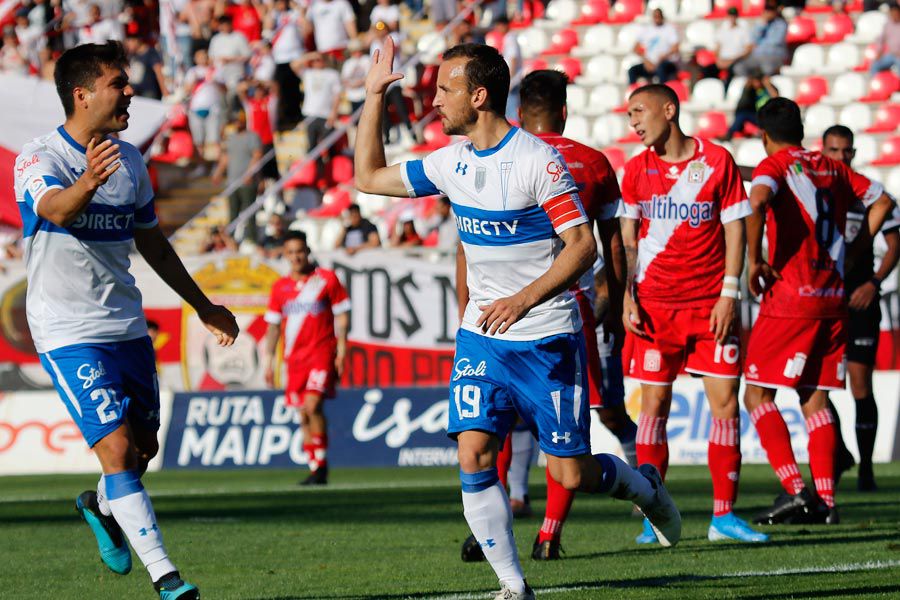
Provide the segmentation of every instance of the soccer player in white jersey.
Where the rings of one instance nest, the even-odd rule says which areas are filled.
[[[450,384],[449,435],[457,440],[464,516],[502,585],[496,598],[523,599],[535,597],[521,570],[512,531],[512,516],[504,488],[499,484],[496,466],[497,450],[519,414],[537,435],[553,478],[569,489],[605,494],[637,503],[656,527],[665,546],[678,543],[682,521],[655,468],[644,465],[637,471],[613,455],[591,455],[583,337],[577,305],[569,288],[596,258],[596,245],[577,195],[577,188],[559,152],[548,145],[504,120],[510,75],[504,59],[493,47],[466,43],[446,51],[439,69],[435,102],[445,133],[469,138],[432,153],[423,160],[386,166],[380,131],[385,89],[403,76],[391,71],[394,49],[389,40],[382,52],[375,54],[366,82],[366,100],[356,140],[356,184],[362,192],[413,197],[444,193],[452,202],[466,259],[469,300],[457,339],[455,365]]]
[[[199,599],[199,589],[183,580],[166,552],[149,496],[140,479],[158,449],[159,400],[155,358],[141,306],[141,296],[129,271],[131,242],[157,274],[192,306],[222,347],[231,345],[239,331],[233,315],[224,307],[212,304],[191,278],[158,226],[149,177],[139,150],[110,136],[128,127],[128,107],[134,93],[124,69],[127,59],[120,43],[112,42],[102,45],[86,44],[69,50],[56,62],[54,78],[67,117],[63,126],[26,144],[15,165],[15,192],[23,223],[28,283],[26,306],[29,326],[41,360],[69,412],[99,460],[103,472],[96,490],[80,494],[75,506],[96,537],[103,562],[114,572],[125,575],[131,570],[131,555],[126,538],[146,567],[161,600]]]

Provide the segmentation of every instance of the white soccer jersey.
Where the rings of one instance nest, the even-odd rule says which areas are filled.
[[[27,143],[15,164],[15,193],[22,218],[28,283],[25,311],[37,352],[44,353],[62,347],[80,343],[101,343],[134,339],[147,334],[140,293],[129,271],[134,228],[151,228],[157,224],[150,180],[140,152],[132,145],[119,140],[122,165],[96,193],[82,215],[68,227],[62,228],[38,216],[38,205],[48,190],[68,188],[86,169],[85,149],[60,126],[56,131]]]
[[[577,188],[558,150],[518,128],[513,128],[497,146],[482,151],[476,150],[470,141],[456,143],[431,153],[423,160],[403,162],[401,173],[410,197],[417,197],[443,193],[450,199],[466,257],[469,301],[461,328],[477,333],[482,331],[476,326],[481,310],[497,299],[514,295],[546,272],[564,246],[557,234],[571,227],[588,221],[577,195]],[[492,337],[509,340],[534,340],[557,334],[577,332],[582,326],[576,302],[571,292],[567,291],[535,307],[504,333]]]

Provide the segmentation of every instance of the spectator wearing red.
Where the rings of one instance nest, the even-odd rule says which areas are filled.
[[[242,33],[251,44],[260,40],[262,36],[262,20],[259,11],[252,0],[236,0],[238,1],[230,5],[225,9],[225,14],[231,17],[234,29],[237,32]]]
[[[390,247],[412,247],[421,246],[423,241],[421,237],[416,230],[414,220],[414,216],[410,213],[405,213],[400,216],[397,228],[390,238]]]
[[[247,128],[258,135],[262,144],[262,154],[265,155],[274,150],[273,116],[277,100],[269,85],[264,82],[250,80],[239,85],[237,92],[247,120]],[[280,176],[274,152],[263,166],[260,173],[263,179],[279,180]]]

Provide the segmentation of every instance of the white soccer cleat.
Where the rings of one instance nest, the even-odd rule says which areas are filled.
[[[650,522],[660,544],[665,547],[675,546],[680,539],[682,526],[681,515],[664,485],[661,476],[656,467],[650,464],[639,465],[638,472],[647,478],[655,490],[655,494],[652,502],[640,508]]]
[[[506,584],[501,582],[501,590],[494,595],[494,600],[535,600],[535,593],[526,582],[524,592],[514,592]]]

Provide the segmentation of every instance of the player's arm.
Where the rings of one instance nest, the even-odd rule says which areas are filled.
[[[870,280],[855,289],[849,300],[849,308],[856,310],[865,310],[876,300],[882,281],[892,273],[900,258],[900,230],[895,229],[882,233],[887,247],[879,268]]]
[[[91,201],[95,193],[122,164],[118,161],[121,157],[120,146],[108,139],[98,143],[98,138],[92,138],[88,144],[86,151],[87,168],[72,186],[62,189],[51,189],[44,194],[35,208],[38,216],[60,227],[68,227],[81,215]]]
[[[896,208],[896,204],[891,196],[883,191],[879,198],[868,207],[867,214],[867,219],[869,234],[873,237],[879,232],[890,214]]]
[[[459,322],[462,323],[467,305],[469,300],[469,292],[467,282],[467,264],[464,250],[462,244],[458,242],[456,252],[456,293],[458,304],[458,310]]]
[[[401,174],[402,164],[386,166],[382,133],[382,123],[384,108],[384,96],[389,84],[403,78],[402,74],[392,72],[394,48],[392,39],[388,36],[385,40],[383,49],[375,52],[369,72],[366,78],[366,97],[364,107],[358,125],[355,148],[355,181],[358,190],[365,193],[402,197],[409,196]]]
[[[486,307],[480,307],[483,311],[476,324],[489,334],[504,333],[533,307],[561,293],[571,287],[583,272],[591,268],[596,258],[596,242],[588,224],[581,223],[558,233],[565,246],[546,272],[515,295],[497,300]]]
[[[723,224],[726,248],[725,267],[725,275],[721,294],[713,308],[710,317],[710,332],[714,333],[717,344],[724,344],[731,331],[736,312],[736,305],[739,298],[739,279],[743,270],[745,239],[745,224],[743,219],[737,219]]]
[[[207,329],[215,335],[220,346],[231,346],[240,331],[234,316],[226,307],[213,304],[202,291],[187,271],[174,249],[164,235],[157,224],[147,228],[135,227],[134,238],[137,250],[164,282],[168,285],[195,310]]]
[[[337,343],[335,363],[335,368],[339,379],[343,375],[346,353],[348,331],[350,325],[349,316],[349,312],[342,312],[334,316],[335,332]]]
[[[620,218],[620,227],[626,264],[625,279],[622,304],[622,319],[624,327],[627,331],[639,336],[644,336],[639,308],[633,294],[634,290],[637,267],[638,253],[638,247],[639,219],[626,216]]]
[[[269,322],[265,337],[265,382],[268,387],[274,387],[274,380],[275,368],[277,357],[276,355],[278,342],[280,337],[281,327],[280,323],[273,323]]]
[[[746,229],[748,264],[748,287],[755,297],[761,295],[773,282],[781,277],[762,257],[763,250],[762,245],[765,221],[765,212],[774,195],[772,188],[765,184],[759,183],[752,186],[749,197],[752,212],[746,219]]]

